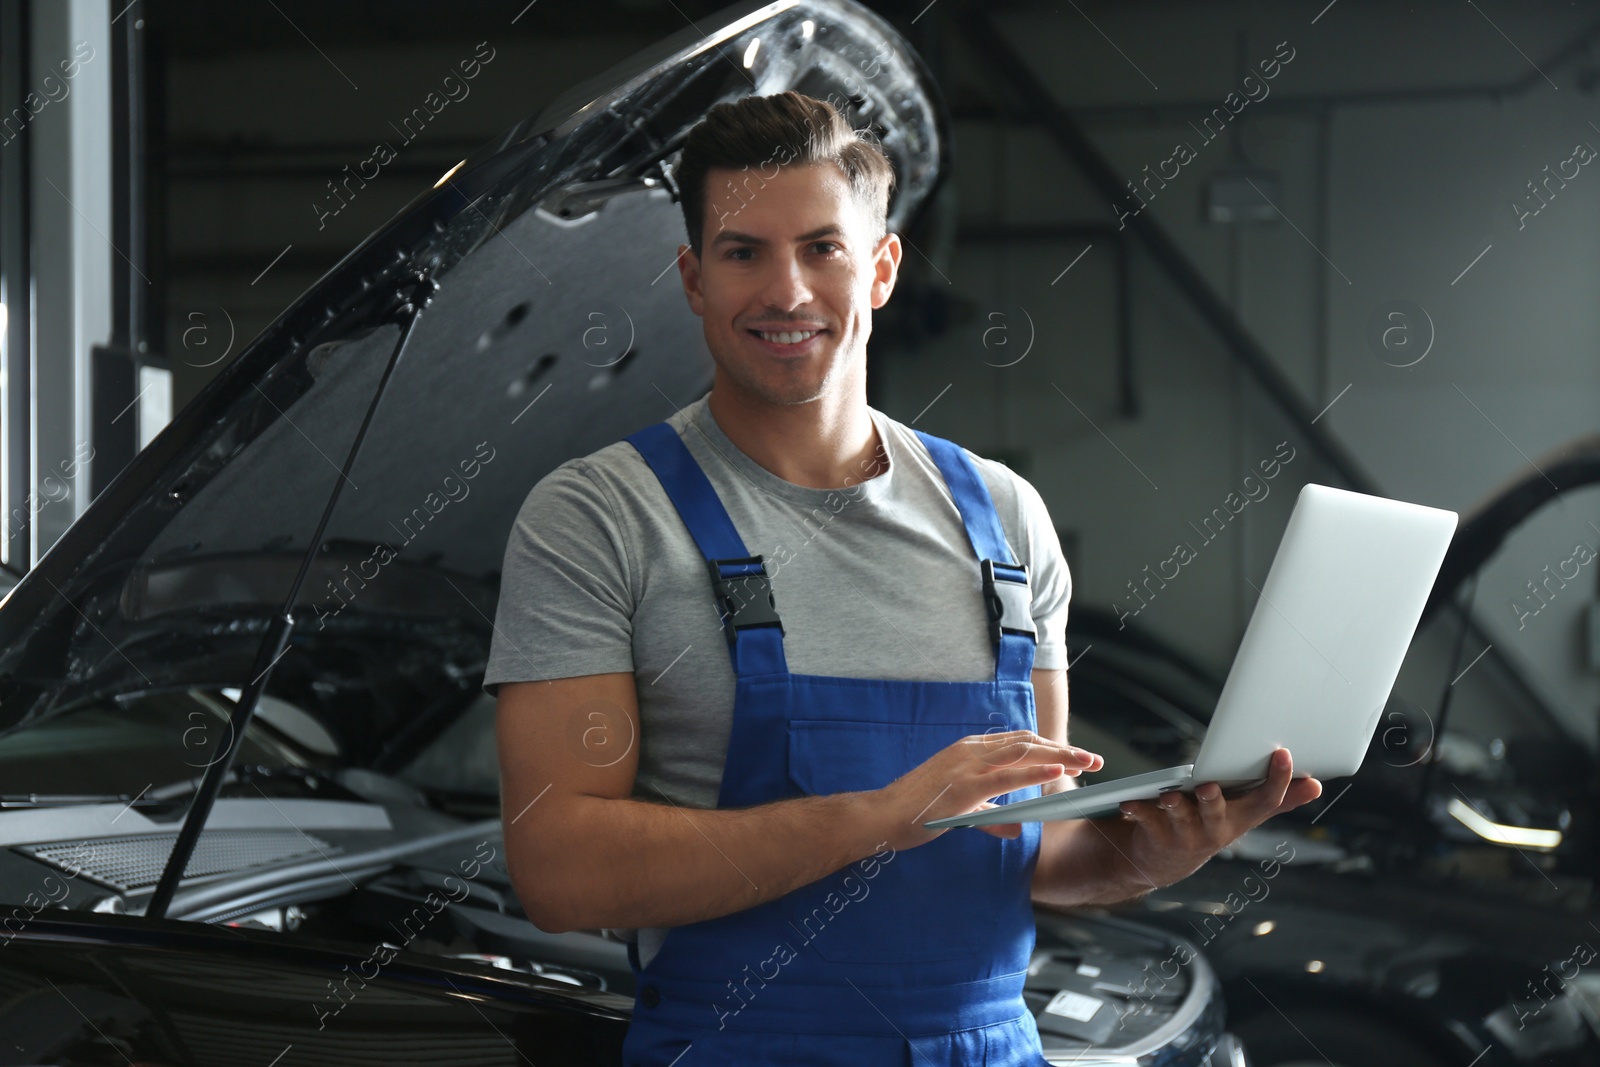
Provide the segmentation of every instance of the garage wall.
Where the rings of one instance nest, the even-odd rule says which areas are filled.
[[[1336,230],[1354,270],[1373,279],[1372,287],[1417,301],[1431,310],[1439,329],[1434,351],[1415,367],[1398,370],[1366,358],[1362,334],[1364,308],[1356,294],[1334,291],[1332,371],[1357,384],[1328,418],[1331,426],[1395,493],[1467,508],[1499,485],[1535,471],[1545,453],[1600,424],[1600,312],[1595,293],[1600,253],[1600,176],[1585,168],[1534,217],[1519,220],[1511,202],[1531,199],[1525,184],[1570,155],[1579,141],[1600,148],[1600,134],[1588,122],[1600,112],[1592,96],[1545,90],[1510,102],[1360,110],[1339,117],[1336,143],[1368,149],[1339,152],[1334,178]],[[1477,613],[1501,649],[1518,657],[1578,726],[1592,732],[1600,682],[1584,656],[1587,614],[1597,598],[1593,564],[1543,605],[1526,587],[1572,554],[1577,543],[1600,547],[1600,495],[1584,491],[1540,513],[1507,546],[1481,580]]]
[[[1600,312],[1593,292],[1600,244],[1600,177],[1585,169],[1521,227],[1510,203],[1583,141],[1600,148],[1596,100],[1576,76],[1589,61],[1567,62],[1517,96],[1349,102],[1318,112],[1245,110],[1226,137],[1206,144],[1187,123],[1183,100],[1219,102],[1249,68],[1288,40],[1296,55],[1271,84],[1277,99],[1387,89],[1505,85],[1536,72],[1517,50],[1543,58],[1586,26],[1578,14],[1550,3],[1504,12],[1492,27],[1470,8],[1406,13],[1346,0],[1311,24],[1322,4],[1262,12],[1146,3],[1088,10],[1100,35],[1076,12],[1004,16],[1006,35],[1081,119],[1117,172],[1133,179],[1186,140],[1200,152],[1145,209],[1171,234],[1317,411],[1337,399],[1320,421],[1390,495],[1466,512],[1505,481],[1529,472],[1545,450],[1595,429],[1600,409]],[[967,319],[919,353],[886,355],[884,401],[894,415],[1011,461],[1042,491],[1074,561],[1075,604],[1116,611],[1140,606],[1127,589],[1184,539],[1199,550],[1195,560],[1127,620],[1227,666],[1266,570],[1299,483],[1332,478],[1142,254],[1133,257],[1135,415],[1122,410],[1114,375],[1111,240],[991,243],[970,238],[972,230],[1061,220],[1097,224],[1116,221],[1040,130],[979,119],[957,123],[959,212],[969,237],[933,284],[972,303]],[[1584,544],[1600,547],[1600,493],[1580,493],[1542,514],[1511,540],[1481,580],[1475,610],[1498,654],[1510,656],[1572,729],[1593,745],[1600,679],[1586,661],[1587,614],[1597,598],[1593,564],[1530,618],[1527,586]],[[1242,161],[1279,172],[1283,222],[1240,226],[1206,225],[1199,210],[1207,174]],[[1271,491],[1212,542],[1194,536],[1196,524],[1286,439],[1296,451]],[[1433,326],[1433,347],[1414,367],[1368,343],[1368,323],[1396,299],[1420,304]],[[1405,680],[1430,707],[1446,680],[1450,640],[1421,641]],[[1025,360],[994,349],[996,322],[1014,339],[1024,307],[1037,338]],[[955,86],[984,79],[949,46]],[[1168,115],[1127,111],[1133,105],[1168,107]]]

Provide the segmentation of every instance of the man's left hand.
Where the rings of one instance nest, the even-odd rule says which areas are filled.
[[[1126,841],[1126,859],[1144,880],[1156,883],[1151,888],[1168,885],[1190,875],[1220,850],[1245,833],[1275,815],[1300,806],[1322,795],[1321,782],[1311,777],[1293,778],[1292,758],[1288,749],[1278,748],[1271,757],[1266,782],[1230,800],[1223,797],[1220,785],[1211,781],[1196,787],[1192,796],[1175,791],[1162,794],[1158,800],[1130,801],[1120,805],[1124,817],[1138,824]]]

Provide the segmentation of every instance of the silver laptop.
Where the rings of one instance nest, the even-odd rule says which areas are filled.
[[[1230,792],[1264,782],[1271,753],[1278,745],[1290,749],[1296,774],[1324,780],[1352,775],[1359,769],[1457,525],[1454,512],[1309,483],[1302,488],[1244,634],[1195,762],[925,823],[929,829],[1114,815],[1123,801],[1152,799],[1171,789],[1192,792],[1195,786],[1214,780]]]

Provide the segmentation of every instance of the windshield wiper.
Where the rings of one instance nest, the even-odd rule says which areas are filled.
[[[244,687],[230,719],[229,728],[220,758],[208,765],[144,915],[150,918],[164,917],[248,727],[277,662],[285,652],[296,620],[293,612],[309,570],[320,549],[328,525],[388,385],[419,320],[440,284],[425,270],[416,270],[397,284],[380,314],[384,324],[395,322],[401,331],[316,526],[281,609],[272,617],[256,653],[253,681]]]
[[[46,794],[42,793],[0,794],[0,809],[28,809],[116,803],[133,808],[153,808],[168,807],[199,789],[205,781],[202,776],[147,789],[137,795],[122,793],[90,794]],[[308,780],[307,784],[320,783],[350,797],[357,796],[334,776],[313,767],[279,769],[253,764],[230,769],[223,777],[223,784],[255,784],[290,779]]]
[[[135,798],[127,794],[30,794],[0,794],[0,809],[22,809],[109,803],[122,803],[131,807],[140,806],[155,806],[167,803],[163,798],[144,796]]]

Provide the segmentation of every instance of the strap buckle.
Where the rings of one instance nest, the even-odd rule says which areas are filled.
[[[707,560],[707,565],[712,583],[714,598],[720,614],[726,638],[731,648],[736,645],[738,630],[758,626],[776,626],[782,635],[783,628],[777,612],[769,575],[765,572],[763,556]]]
[[[1026,566],[1006,563],[985,558],[981,563],[984,599],[988,609],[990,639],[998,649],[1002,632],[1027,635],[1037,641],[1037,631],[1031,615],[1031,597]]]

